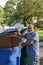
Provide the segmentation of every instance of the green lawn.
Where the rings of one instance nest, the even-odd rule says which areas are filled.
[[[43,48],[43,45],[41,45],[40,48]]]
[[[43,41],[43,31],[38,31],[40,41]]]

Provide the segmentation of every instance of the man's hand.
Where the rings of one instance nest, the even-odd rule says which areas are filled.
[[[19,45],[19,47],[23,48],[24,47],[31,45],[34,43],[34,40],[30,40],[32,41],[28,41]]]
[[[16,53],[16,48],[14,48],[12,52],[15,53]]]
[[[22,46],[23,45],[19,44],[19,47],[22,48]]]
[[[17,33],[20,37],[21,35],[21,34],[19,30],[17,28]]]

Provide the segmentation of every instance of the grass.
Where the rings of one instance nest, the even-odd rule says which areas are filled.
[[[40,41],[43,41],[43,30],[39,31],[36,32],[38,32]]]
[[[43,45],[41,45],[40,48],[43,48]]]
[[[39,35],[39,40],[42,41],[43,41],[43,30],[39,30],[41,31],[37,31]],[[40,48],[43,48],[43,45],[40,45]]]

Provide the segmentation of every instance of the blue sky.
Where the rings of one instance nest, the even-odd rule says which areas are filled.
[[[9,0],[0,0],[0,6],[1,4],[3,8],[5,4],[7,3],[5,2]]]

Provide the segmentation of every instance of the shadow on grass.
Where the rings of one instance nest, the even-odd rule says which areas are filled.
[[[43,57],[41,58],[40,59],[40,65],[43,65]]]
[[[43,48],[43,45],[41,45],[40,48]]]

